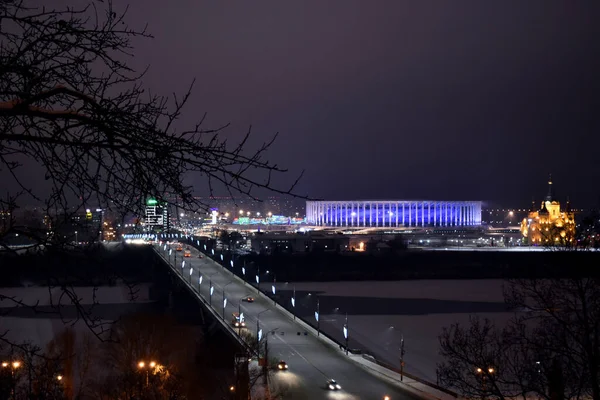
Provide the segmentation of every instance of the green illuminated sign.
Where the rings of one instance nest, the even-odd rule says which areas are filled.
[[[158,201],[155,199],[148,199],[147,201],[147,205],[154,205],[158,204]]]

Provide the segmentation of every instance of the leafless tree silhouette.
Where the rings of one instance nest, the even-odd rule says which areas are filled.
[[[595,278],[570,278],[572,279],[510,280],[505,288],[505,302],[517,312],[506,327],[500,328],[493,325],[490,321],[473,318],[468,326],[454,325],[444,330],[440,338],[441,351],[444,361],[439,367],[440,377],[443,384],[457,389],[467,397],[511,398],[518,397],[527,398],[533,396],[547,399],[600,398],[600,282]]]
[[[263,159],[274,138],[249,153],[247,147],[250,129],[238,144],[230,145],[224,136],[226,125],[211,129],[203,127],[204,117],[191,126],[184,129],[177,123],[191,95],[192,84],[187,92],[169,98],[147,91],[142,84],[143,72],[135,72],[126,62],[133,56],[132,37],[152,38],[146,29],[136,30],[126,26],[126,13],[117,12],[110,1],[90,1],[82,8],[53,9],[30,7],[28,0],[2,1],[0,8],[0,171],[20,187],[20,192],[0,198],[0,205],[5,213],[16,208],[18,200],[33,199],[43,203],[49,216],[62,215],[91,203],[103,208],[125,213],[140,211],[146,197],[151,195],[163,201],[196,211],[207,206],[194,198],[193,187],[183,181],[190,173],[206,177],[211,193],[218,186],[234,196],[255,196],[257,190],[264,189],[281,194],[292,194],[299,178],[287,187],[275,186],[272,175],[286,171],[282,168]],[[42,167],[50,187],[50,193],[40,193],[27,179],[30,172],[23,164],[33,162]]]

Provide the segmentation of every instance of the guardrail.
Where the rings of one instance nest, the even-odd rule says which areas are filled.
[[[387,369],[397,373],[405,376],[408,378],[430,387],[439,391],[441,391],[456,398],[460,397],[457,393],[433,383],[418,377],[405,371],[402,371],[398,368],[387,363],[378,360],[372,355],[363,354],[362,358],[368,361],[376,364]]]

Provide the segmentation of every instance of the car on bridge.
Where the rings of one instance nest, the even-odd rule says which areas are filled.
[[[254,302],[254,298],[250,296],[243,298],[242,301],[250,303],[253,303]]]
[[[331,379],[327,381],[326,384],[327,389],[335,391],[336,390],[341,390],[341,386],[333,379]]]
[[[179,243],[178,242],[176,249],[176,251],[183,251],[183,246]]]
[[[184,255],[184,257],[191,257],[191,251],[189,250],[185,250]]]
[[[285,361],[281,360],[277,365],[277,369],[280,370],[288,370],[288,365]]]
[[[246,326],[244,317],[243,316],[243,312],[241,316],[239,313],[235,312],[233,314],[232,325],[237,328]]]

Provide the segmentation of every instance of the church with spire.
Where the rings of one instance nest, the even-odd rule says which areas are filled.
[[[562,246],[574,244],[575,236],[575,228],[574,213],[571,209],[568,199],[563,210],[554,195],[553,184],[551,174],[548,183],[548,192],[539,209],[533,204],[527,218],[523,219],[521,226],[521,232],[525,242],[531,245],[552,246]]]

